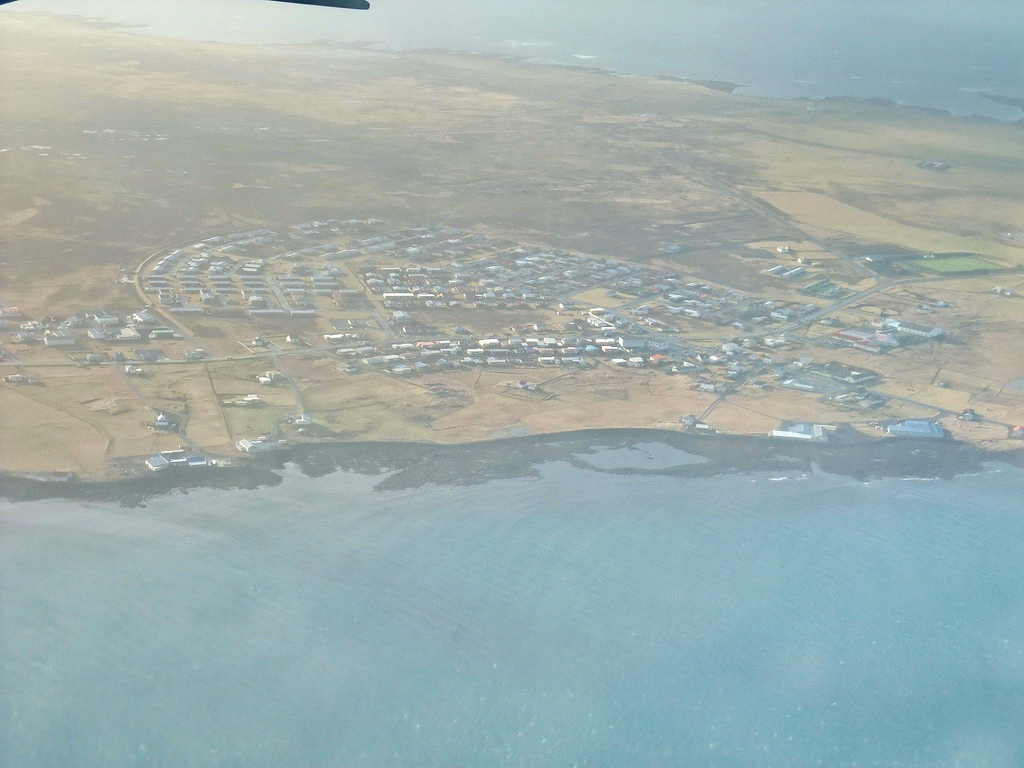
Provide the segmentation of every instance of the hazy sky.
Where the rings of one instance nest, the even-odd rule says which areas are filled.
[[[311,38],[336,36],[345,39],[403,39],[454,28],[465,30],[467,39],[472,38],[474,28],[483,24],[490,28],[502,25],[506,19],[510,28],[521,32],[526,25],[541,33],[550,25],[552,14],[557,10],[559,26],[570,20],[584,26],[596,17],[604,17],[609,11],[650,12],[665,0],[542,0],[520,0],[516,2],[499,2],[495,0],[372,0],[373,8],[368,12],[327,9],[258,0],[189,0],[183,3],[167,0],[21,0],[16,7],[20,12],[41,11],[105,17],[131,24],[151,24],[163,32],[190,38],[213,38],[221,40],[284,40],[305,41]]]
[[[333,33],[348,38],[351,33],[374,38],[386,37],[390,26],[396,22],[397,11],[403,0],[387,0],[371,13],[317,8],[307,8],[291,4],[251,0],[189,0],[185,3],[160,0],[21,0],[16,7],[20,12],[39,11],[101,17],[129,24],[147,24],[164,34],[192,39],[215,39],[225,41],[287,41],[281,38],[291,38],[296,42],[310,40],[310,35],[330,37]]]
[[[764,45],[771,46],[771,28],[762,27],[765,20],[778,19],[804,27],[819,25],[822,32],[839,33],[852,17],[872,25],[879,40],[910,40],[946,34],[970,34],[988,14],[978,9],[998,7],[1001,24],[981,24],[987,36],[1020,39],[1024,32],[1024,4],[1016,0],[985,0],[973,2],[946,0],[660,0],[373,0],[372,12],[310,8],[261,0],[99,0],[23,0],[13,7],[21,11],[47,11],[100,16],[135,24],[149,23],[165,32],[179,33],[185,37],[278,37],[293,34],[296,39],[308,39],[309,35],[365,36],[377,39],[416,36],[436,30],[456,30],[471,42],[476,27],[503,28],[517,35],[532,31],[542,38],[547,30],[577,30],[582,38],[613,29],[630,29],[636,24],[619,25],[623,17],[645,18],[653,25],[681,14],[691,15],[703,33],[720,37],[734,35],[743,42],[745,26],[765,33]],[[896,23],[914,20],[911,26]]]

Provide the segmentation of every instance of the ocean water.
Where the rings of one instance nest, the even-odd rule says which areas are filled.
[[[375,42],[387,48],[436,48],[526,56],[539,61],[585,65],[644,75],[660,74],[737,82],[749,93],[776,96],[887,98],[902,103],[1012,120],[1021,118],[1021,110],[982,98],[981,92],[1024,99],[1024,5],[1017,0],[976,0],[967,3],[948,0],[838,0],[547,0],[540,2],[510,2],[494,0],[377,0],[370,12],[335,11],[257,0],[202,0],[200,14],[195,5],[151,0],[24,0],[3,13],[47,11],[94,16],[142,26],[140,31],[179,38],[251,43],[305,43],[320,39]]]
[[[954,480],[854,480],[810,468],[688,477],[670,471],[701,465],[700,458],[651,440],[628,447],[570,446],[571,461],[545,460],[520,476],[459,485],[397,482],[395,473],[339,471],[312,478],[289,466],[280,485],[254,490],[195,490],[152,498],[143,506],[68,501],[0,502],[0,765],[11,766],[649,766],[871,766],[1020,768],[1024,757],[1024,515],[1019,502],[1023,471],[996,465]]]

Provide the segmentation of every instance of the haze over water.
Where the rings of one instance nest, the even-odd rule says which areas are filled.
[[[377,42],[389,48],[438,48],[531,56],[541,60],[603,67],[628,73],[726,80],[748,86],[748,93],[781,96],[885,98],[908,104],[1014,120],[1021,118],[1021,110],[980,98],[980,91],[1024,99],[1024,5],[1016,0],[982,0],[968,3],[937,0],[723,0],[714,3],[691,0],[519,0],[376,0],[371,12],[332,11],[257,0],[205,0],[187,5],[154,0],[24,0],[16,8],[97,16],[145,26],[147,32],[182,38],[261,43],[303,43],[321,39]]]
[[[582,444],[575,450],[600,472],[549,461],[533,479],[496,480],[465,488],[430,485],[404,490],[373,490],[378,477],[341,472],[312,480],[291,469],[283,485],[254,491],[200,491],[154,499],[144,508],[58,502],[0,505],[4,660],[0,764],[25,768],[62,765],[557,766],[975,766],[1019,768],[1024,758],[1024,524],[1018,497],[1024,472],[1008,469],[951,481],[855,480],[800,472],[695,478],[610,474],[607,469],[657,470],[694,460],[679,450],[651,445],[592,454]]]

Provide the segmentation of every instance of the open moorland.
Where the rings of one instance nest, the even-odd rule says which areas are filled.
[[[1024,416],[1024,237],[1022,128],[865,101],[770,100],[730,94],[680,80],[632,78],[493,57],[417,52],[336,57],[325,47],[243,46],[163,40],[65,17],[19,13],[4,17],[0,103],[0,469],[30,474],[66,470],[91,478],[138,470],[144,457],[172,450],[231,459],[289,441],[464,441],[586,428],[647,427],[766,435],[785,421],[838,425],[864,440],[878,433],[870,425],[909,419],[936,422],[956,437],[988,447],[1006,447]]]

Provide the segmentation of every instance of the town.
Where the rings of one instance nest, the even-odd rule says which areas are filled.
[[[887,312],[855,301],[899,285],[893,274],[895,263],[930,266],[934,257],[863,258],[857,267],[877,274],[861,292],[837,284],[820,262],[800,255],[800,243],[763,248],[749,266],[767,285],[759,294],[695,280],[662,262],[643,264],[532,244],[437,224],[393,229],[381,219],[311,221],[280,230],[261,229],[221,234],[158,252],[119,279],[138,296],[138,309],[123,315],[100,308],[69,317],[26,317],[13,303],[0,307],[0,328],[9,334],[0,354],[7,386],[45,387],[48,373],[64,365],[113,370],[152,416],[139,425],[181,442],[150,456],[144,463],[152,471],[207,464],[210,446],[194,428],[202,409],[145,386],[184,365],[257,364],[250,391],[219,391],[205,413],[219,411],[238,453],[274,451],[292,441],[330,437],[315,428],[321,417],[284,359],[313,360],[322,372],[327,361],[340,376],[335,387],[353,387],[366,373],[407,381],[435,396],[452,390],[438,377],[485,371],[506,376],[506,386],[531,398],[556,397],[547,383],[570,371],[619,369],[680,378],[690,390],[708,396],[697,413],[680,401],[677,428],[696,432],[733,431],[715,421],[715,406],[744,393],[796,392],[825,406],[833,420],[821,424],[788,412],[768,433],[779,438],[824,441],[834,437],[840,420],[901,437],[947,437],[951,423],[985,421],[1006,437],[1024,437],[1021,426],[984,418],[973,407],[953,408],[894,395],[883,386],[887,377],[861,355],[855,363],[843,349],[883,361],[918,346],[957,343],[945,328]],[[953,312],[950,300],[919,297],[905,309],[916,317]],[[998,285],[992,293],[1012,300],[1017,292]]]

